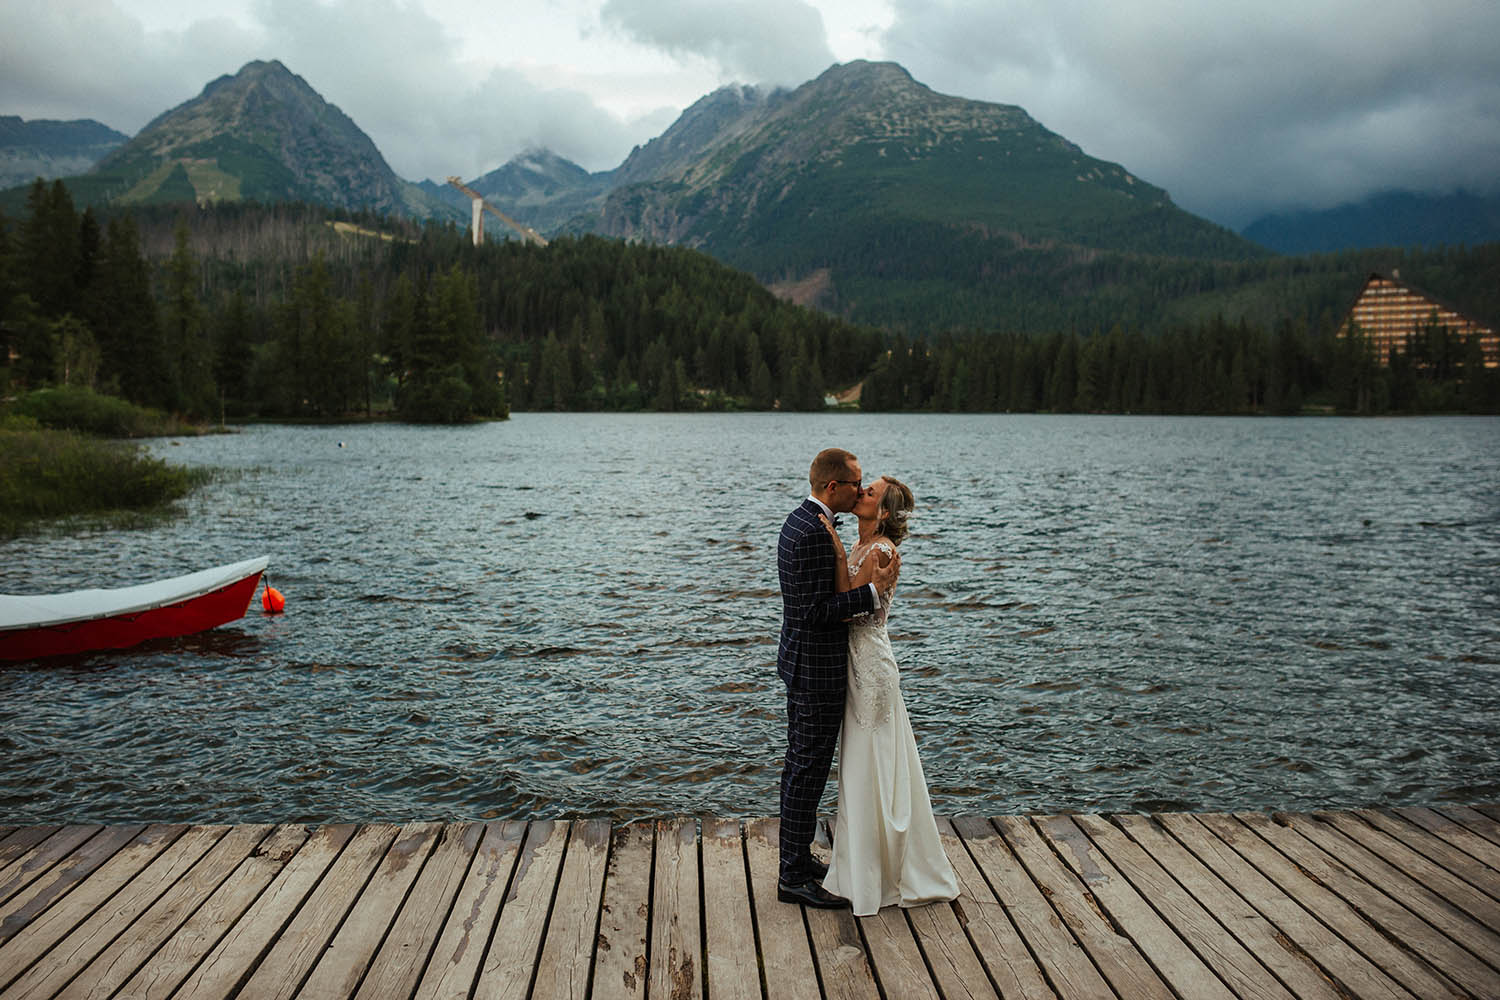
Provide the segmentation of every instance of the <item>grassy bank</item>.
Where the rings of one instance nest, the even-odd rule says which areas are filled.
[[[9,413],[33,420],[41,427],[56,430],[73,430],[103,437],[121,438],[197,434],[200,429],[150,408],[141,407],[118,398],[75,387],[37,389],[20,397],[9,408]]]
[[[186,428],[155,411],[143,409],[117,399],[77,389],[48,389],[27,394],[14,402],[0,420],[0,537],[13,537],[51,519],[83,515],[110,518],[119,513],[153,512],[180,498],[212,477],[208,470],[179,468],[149,454],[139,443],[109,439],[178,433]]]
[[[149,455],[135,443],[95,439],[75,432],[40,429],[22,430],[0,428],[0,467],[6,471],[0,478],[0,537],[14,537],[41,520],[76,515],[105,515],[117,511],[149,511],[181,498],[210,477],[208,471],[175,467]]]

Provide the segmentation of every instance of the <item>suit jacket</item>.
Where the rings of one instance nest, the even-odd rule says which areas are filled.
[[[778,542],[778,573],[784,608],[777,658],[778,673],[789,688],[826,691],[843,691],[847,684],[847,627],[845,620],[854,615],[874,610],[874,597],[868,586],[841,593],[835,591],[836,554],[819,516],[822,508],[808,498],[786,518]]]

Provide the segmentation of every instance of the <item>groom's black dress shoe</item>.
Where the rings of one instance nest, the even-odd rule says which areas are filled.
[[[809,870],[813,879],[820,882],[826,878],[828,873],[828,865],[820,861],[815,857],[810,859],[808,871]]]
[[[850,901],[828,891],[818,881],[809,880],[800,884],[790,885],[784,882],[778,882],[778,898],[781,902],[798,904],[819,909],[841,909],[850,907]]]

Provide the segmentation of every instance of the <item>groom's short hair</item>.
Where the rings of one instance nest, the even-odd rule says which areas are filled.
[[[846,449],[830,448],[822,451],[815,457],[810,468],[809,479],[814,494],[822,489],[831,481],[845,478],[850,470],[850,464],[858,458]]]

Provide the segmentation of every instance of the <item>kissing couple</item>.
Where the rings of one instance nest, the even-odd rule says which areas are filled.
[[[777,655],[778,672],[787,688],[788,742],[780,789],[779,900],[821,908],[851,908],[864,917],[887,905],[914,906],[957,898],[957,877],[942,848],[913,734],[899,687],[899,673],[885,625],[901,567],[898,553],[915,500],[909,487],[886,475],[865,487],[857,456],[837,448],[820,451],[809,468],[811,495],[788,515],[780,533],[777,557],[783,616]],[[839,752],[838,802],[831,861],[826,867],[811,854],[819,807],[836,747]],[[836,513],[851,513],[859,520],[859,539],[848,554],[837,531]]]

